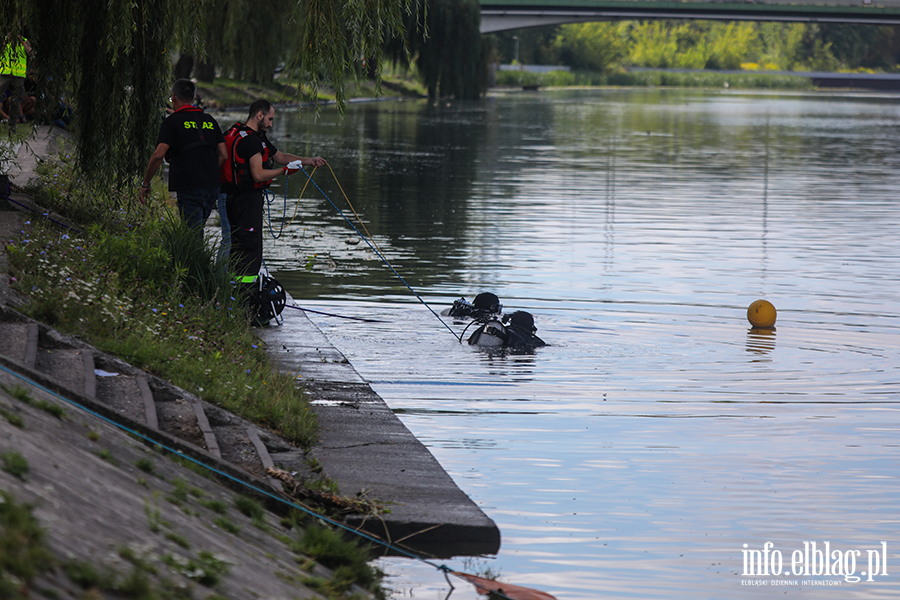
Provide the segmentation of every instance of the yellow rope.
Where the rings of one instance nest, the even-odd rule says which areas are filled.
[[[295,206],[295,210],[294,214],[286,226],[290,226],[296,217],[298,213],[299,209],[299,201],[305,191],[311,180],[312,176],[318,167],[314,167],[312,172],[307,179],[298,197],[298,201]]]
[[[365,232],[369,239],[383,259],[387,262],[387,258],[384,258],[384,254],[378,246],[373,237],[368,231],[365,225],[355,210],[347,195],[344,191],[333,170],[330,164],[328,164],[330,170],[338,187],[357,219],[360,225]]]
[[[333,170],[330,164],[326,163],[335,181],[345,200],[355,216],[359,224],[365,232],[369,240],[386,263],[393,268],[385,257],[383,252],[377,244],[372,235],[367,229],[363,221],[356,211]],[[299,211],[299,201],[302,197],[318,167],[314,167],[313,171],[309,174],[299,195],[294,214],[286,225],[291,226]]]

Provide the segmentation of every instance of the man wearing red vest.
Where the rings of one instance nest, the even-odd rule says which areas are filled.
[[[216,204],[219,190],[219,170],[227,156],[224,137],[217,122],[193,104],[196,90],[194,83],[187,79],[178,79],[172,87],[172,107],[175,111],[165,119],[160,127],[157,147],[150,159],[141,187],[139,198],[144,203],[149,192],[150,182],[165,158],[169,161],[169,190],[176,192],[179,211],[189,226],[198,228],[202,233],[202,228]]]
[[[227,218],[231,229],[231,257],[240,282],[247,285],[252,294],[258,291],[258,275],[262,265],[264,190],[276,176],[293,173],[297,170],[286,167],[275,167],[275,163],[283,166],[298,160],[304,166],[322,167],[328,163],[322,157],[303,157],[281,152],[266,138],[266,132],[273,126],[275,111],[273,105],[266,100],[260,99],[251,104],[246,124],[236,124],[227,135],[235,141],[229,153],[228,161],[221,169],[223,192],[227,192],[226,205]]]

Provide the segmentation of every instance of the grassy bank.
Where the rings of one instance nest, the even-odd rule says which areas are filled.
[[[256,98],[266,98],[272,102],[286,104],[305,104],[314,102],[312,90],[300,83],[283,81],[279,79],[265,84],[258,84],[237,80],[222,78],[216,78],[212,83],[204,82],[197,82],[198,93],[207,107],[222,109],[232,109],[248,107]],[[384,74],[380,97],[412,97],[425,95],[426,90],[412,75],[397,71]],[[376,82],[363,78],[359,82],[353,80],[347,81],[345,89],[348,98],[376,98]],[[317,95],[318,102],[325,103],[334,101],[335,95],[330,89],[321,89]]]
[[[808,78],[794,75],[779,75],[749,72],[741,73],[725,73],[712,71],[696,72],[644,71],[639,72],[603,73],[569,71],[553,71],[546,73],[538,73],[523,71],[497,71],[497,86],[529,86],[552,87],[583,86],[648,87],[728,88],[735,89],[763,89],[810,90],[815,88]]]
[[[235,293],[228,267],[217,260],[217,250],[187,228],[166,201],[167,193],[157,188],[146,206],[133,199],[90,188],[76,178],[74,167],[64,159],[45,163],[39,170],[40,179],[28,190],[40,205],[51,209],[78,223],[78,231],[60,228],[40,218],[26,222],[23,238],[7,247],[14,289],[27,300],[22,310],[34,318],[70,334],[80,336],[102,350],[118,356],[212,402],[276,432],[306,448],[316,440],[316,420],[294,376],[276,371],[250,327],[242,298]]]

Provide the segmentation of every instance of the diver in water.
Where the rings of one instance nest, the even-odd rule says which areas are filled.
[[[537,329],[534,324],[533,316],[529,313],[524,311],[516,311],[510,315],[493,317],[488,319],[472,334],[468,340],[469,345],[485,347],[534,348],[547,345],[542,339],[535,335]]]
[[[471,304],[463,298],[456,300],[450,308],[441,312],[442,316],[450,316],[458,318],[471,318],[477,320],[486,320],[496,316],[498,319],[502,309],[499,299],[495,294],[485,292],[477,295]]]

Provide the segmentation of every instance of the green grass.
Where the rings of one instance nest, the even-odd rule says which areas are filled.
[[[101,570],[94,564],[86,561],[78,560],[73,560],[63,564],[63,569],[70,580],[84,589],[99,588],[112,588],[114,585],[114,576],[107,570]]]
[[[157,574],[158,569],[146,559],[137,557],[126,548],[124,552],[120,551],[120,555],[132,564],[131,570],[123,576],[107,565],[101,566],[82,560],[70,560],[63,565],[63,570],[71,581],[86,591],[82,598],[89,599],[105,597],[130,598],[141,600],[189,600],[193,598],[190,589],[176,583],[164,576],[155,583],[148,576]],[[106,596],[100,592],[107,592]]]
[[[234,498],[234,503],[239,512],[252,519],[262,519],[264,514],[264,509],[259,502],[246,496],[238,496]]]
[[[165,498],[173,504],[180,506],[188,500],[189,491],[190,487],[187,481],[179,478],[173,482],[173,489],[169,496]]]
[[[190,548],[190,544],[186,537],[182,535],[178,534],[174,532],[168,532],[163,536],[169,540],[183,548],[188,549]]]
[[[207,587],[215,586],[230,570],[229,564],[220,559],[213,553],[209,551],[200,551],[196,558],[187,558],[170,554],[161,557],[162,562],[171,568]]]
[[[148,527],[152,533],[158,533],[162,524],[161,511],[159,504],[158,492],[155,492],[144,499],[144,510],[148,523]]]
[[[0,462],[2,462],[2,470],[19,479],[24,480],[29,471],[29,465],[26,459],[19,453],[15,451],[8,451],[0,454]]]
[[[293,546],[294,551],[314,559],[335,572],[330,591],[340,591],[332,587],[337,583],[344,592],[353,583],[377,591],[377,582],[380,578],[380,573],[368,564],[370,557],[367,549],[360,546],[356,541],[344,538],[341,533],[325,527],[313,525],[307,528],[300,536]]]
[[[216,526],[225,531],[234,535],[238,535],[240,531],[241,527],[230,520],[226,517],[217,517],[213,522]]]
[[[213,478],[213,473],[209,469],[193,460],[187,458],[171,452],[163,451],[165,456],[172,462],[196,474],[208,479]]]
[[[152,563],[147,557],[141,556],[130,546],[123,546],[119,548],[118,553],[120,557],[136,566],[143,572],[156,575],[157,571]]]
[[[276,371],[251,327],[240,297],[234,291],[227,269],[216,261],[217,248],[208,245],[186,227],[161,196],[154,196],[139,212],[121,197],[107,198],[105,207],[95,195],[89,201],[70,164],[63,162],[40,169],[42,185],[34,188],[53,209],[90,219],[82,224],[85,234],[59,230],[36,220],[26,225],[24,237],[7,247],[11,269],[17,279],[15,288],[28,299],[23,310],[36,319],[74,335],[78,335],[100,348],[271,430],[306,448],[316,440],[317,422],[293,376]]]
[[[65,409],[60,406],[42,399],[34,399],[26,388],[18,385],[11,389],[0,383],[0,388],[5,392],[14,398],[40,410],[42,410],[60,419],[65,416]]]
[[[18,428],[24,428],[24,421],[22,417],[8,410],[0,408],[0,415],[8,422],[12,425]]]
[[[199,504],[214,512],[218,514],[224,515],[228,509],[228,505],[224,502],[220,500],[198,500]]]
[[[135,462],[135,466],[139,469],[149,474],[154,474],[155,468],[154,462],[150,459],[145,457],[139,459]]]
[[[14,496],[8,492],[0,490],[0,598],[29,598],[28,591],[32,580],[43,572],[53,568],[54,559],[45,542],[45,533],[32,512],[33,506],[16,502]]]
[[[118,461],[115,459],[109,449],[104,449],[97,450],[96,455],[103,460],[106,461],[115,466],[119,465]]]

